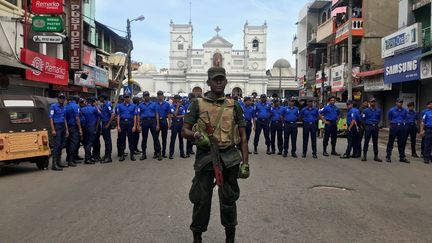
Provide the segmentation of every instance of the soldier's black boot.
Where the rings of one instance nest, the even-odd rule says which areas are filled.
[[[63,170],[57,163],[57,161],[54,157],[52,160],[52,170],[57,171],[61,171]]]
[[[193,243],[202,243],[202,233],[200,232],[193,232]]]
[[[228,228],[225,228],[226,239],[226,243],[234,243],[235,241],[235,234],[236,228],[232,227]]]
[[[254,154],[258,154],[257,147],[258,146],[254,146]]]
[[[327,147],[324,147],[323,151],[324,149],[323,153],[323,157],[324,156],[328,157],[329,155],[327,152]]]
[[[271,155],[272,154],[269,146],[267,146],[267,149],[266,153],[267,155]]]
[[[123,154],[121,154],[119,160],[121,162],[125,160],[125,155]]]
[[[382,159],[379,158],[378,155],[375,155],[374,157],[374,161],[378,162],[382,162]]]
[[[367,161],[367,154],[365,153],[363,153],[363,157],[362,155],[361,161]]]
[[[131,152],[130,159],[132,161],[136,161],[134,154],[134,153]]]
[[[77,165],[73,159],[69,159],[68,164],[69,167],[76,167]]]

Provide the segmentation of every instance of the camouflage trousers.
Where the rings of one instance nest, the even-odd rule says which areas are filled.
[[[206,232],[210,218],[212,197],[214,185],[214,174],[211,162],[200,171],[196,171],[192,182],[192,186],[189,193],[189,199],[194,205],[193,209],[192,222],[190,229],[194,232]],[[225,227],[235,227],[237,224],[237,211],[236,202],[240,195],[240,191],[237,179],[239,171],[239,165],[236,165],[230,168],[223,168],[224,184],[222,188],[218,188],[219,194],[221,224]]]

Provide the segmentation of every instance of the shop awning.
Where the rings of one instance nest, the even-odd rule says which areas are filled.
[[[0,52],[0,67],[6,67],[6,68],[10,67],[14,68],[23,69],[34,71],[38,71],[38,70],[30,66],[26,65],[22,63],[18,60],[12,56],[7,54],[3,52]]]
[[[368,71],[357,73],[356,77],[366,77],[382,74],[384,73],[384,68],[380,68],[382,69],[379,69]]]

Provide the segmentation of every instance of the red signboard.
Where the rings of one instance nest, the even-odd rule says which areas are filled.
[[[35,14],[62,14],[64,10],[63,5],[63,0],[33,0],[32,3],[32,12]]]
[[[70,22],[69,26],[70,34],[69,32],[70,44],[69,48],[70,52],[70,70],[81,70],[83,62],[82,58],[83,54],[83,21],[82,14],[83,8],[82,10],[83,3],[82,5],[82,0],[69,0],[70,4]]]
[[[48,56],[23,48],[20,54],[20,58],[23,63],[30,65],[41,71],[36,71],[26,70],[25,76],[27,80],[37,81],[40,82],[61,85],[68,85],[68,62],[63,60]]]

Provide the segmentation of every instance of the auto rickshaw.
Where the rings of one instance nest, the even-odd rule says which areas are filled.
[[[3,117],[0,121],[0,167],[11,164],[18,164],[24,162],[36,163],[38,169],[43,170],[48,168],[49,158],[51,152],[49,144],[50,137],[49,136],[50,125],[48,116],[49,112],[49,102],[47,98],[38,96],[18,95],[0,95],[0,113]]]
[[[347,108],[346,103],[335,103],[335,105],[340,111],[340,119],[338,120],[337,129],[337,134],[342,137],[347,135],[348,131],[347,120]]]

